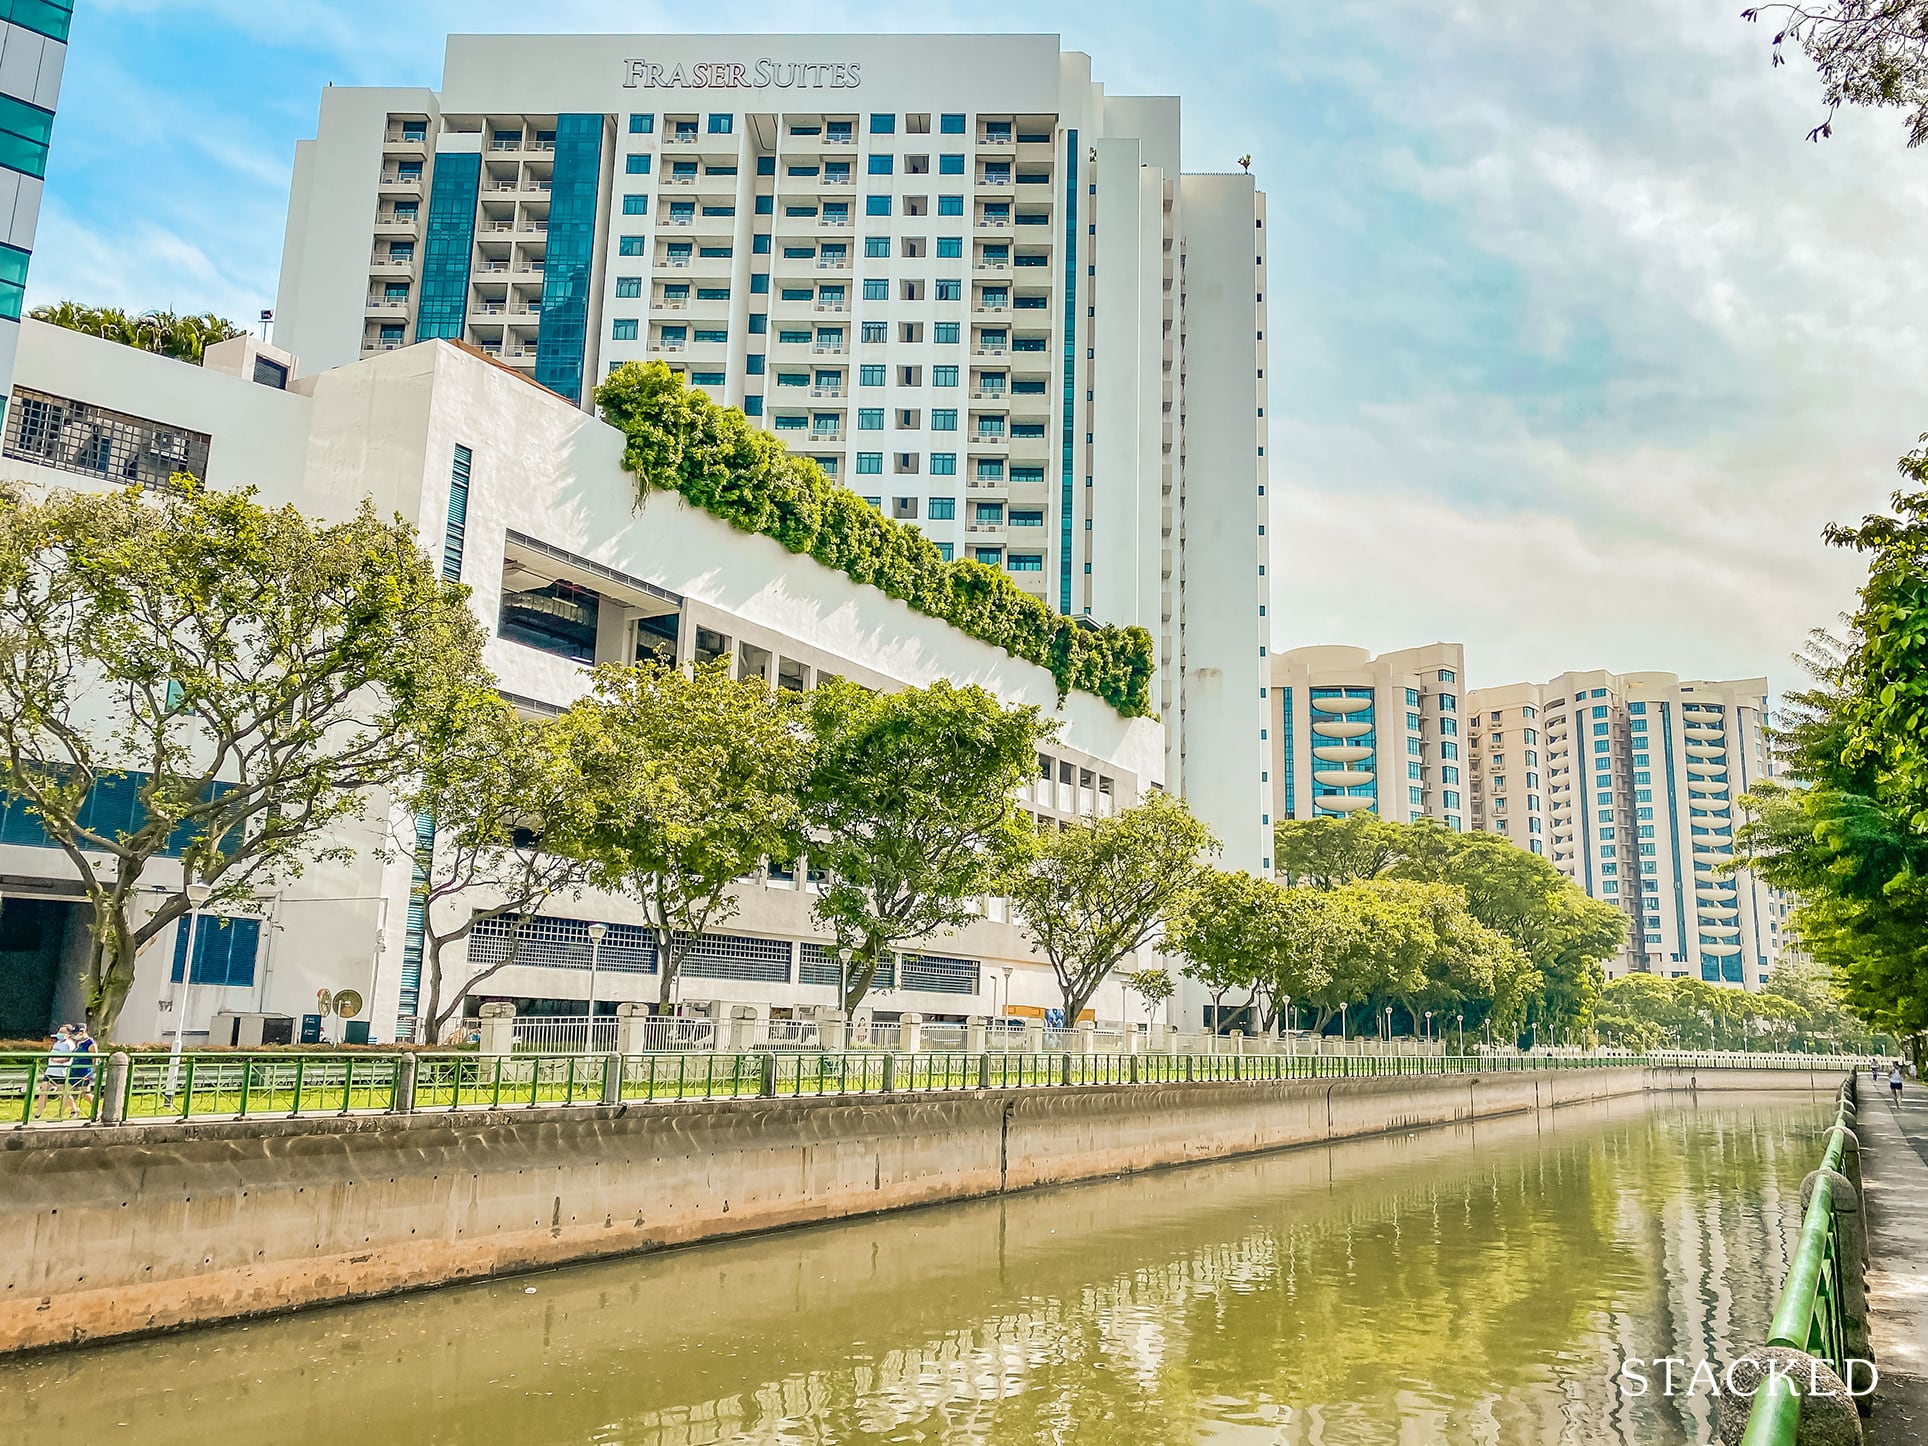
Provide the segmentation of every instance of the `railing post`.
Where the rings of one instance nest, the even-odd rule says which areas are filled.
[[[893,1052],[886,1052],[882,1059],[882,1090],[887,1093],[895,1092],[897,1085],[897,1055]]]
[[[978,1089],[986,1089],[990,1088],[990,1054],[981,1052],[978,1056]]]
[[[621,1103],[624,1078],[624,1056],[612,1053],[603,1057],[601,1092],[601,1104],[612,1105]]]
[[[401,1114],[413,1113],[419,1064],[418,1057],[412,1052],[401,1055],[397,1060],[391,1112]]]
[[[95,1118],[97,1123],[105,1125],[118,1125],[124,1123],[128,1096],[131,1061],[129,1055],[123,1051],[115,1051],[108,1057],[101,1085],[100,1105]],[[27,1096],[23,1097],[23,1124],[32,1103],[32,1082],[30,1078]]]
[[[774,1052],[766,1052],[759,1057],[760,1070],[759,1093],[763,1098],[775,1098],[777,1091],[777,1082],[776,1075],[777,1057]]]

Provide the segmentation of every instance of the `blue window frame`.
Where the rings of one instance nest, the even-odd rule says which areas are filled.
[[[894,156],[887,154],[873,154],[868,157],[867,172],[872,175],[888,176],[894,174]]]
[[[862,475],[877,475],[882,473],[882,452],[858,452],[856,456],[855,473]]]
[[[931,453],[929,475],[940,476],[954,476],[957,472],[957,453]]]
[[[734,116],[730,114],[709,114],[707,127],[708,133],[714,135],[725,135],[733,133],[733,126]]]
[[[0,243],[0,316],[17,321],[22,317],[25,285],[31,253],[21,248]]]
[[[630,134],[649,134],[654,132],[655,115],[651,114],[630,114],[628,120],[628,130]]]
[[[635,341],[638,336],[638,321],[633,318],[617,318],[612,321],[612,340],[623,341]]]
[[[44,178],[54,113],[13,96],[0,93],[0,165],[35,178]]]
[[[622,197],[622,214],[630,216],[637,216],[646,214],[648,197],[644,194],[628,193]]]
[[[888,237],[866,237],[864,241],[864,254],[866,258],[888,258],[890,254],[890,241]]]
[[[940,119],[940,134],[966,134],[967,115],[960,114],[943,114]]]
[[[472,464],[471,448],[456,444],[453,452],[441,575],[447,581],[456,582],[460,580],[465,542],[466,516]]]
[[[928,515],[930,520],[955,520],[955,499],[950,497],[932,497],[929,501]]]
[[[642,153],[631,153],[626,156],[625,165],[626,174],[639,175],[650,174],[651,170],[652,159],[650,155]]]
[[[941,217],[962,217],[964,213],[964,198],[960,195],[939,195],[938,200],[938,207],[937,214]]]
[[[896,130],[896,116],[892,114],[872,114],[869,119],[869,130],[872,135],[883,135],[894,134]]]
[[[619,255],[632,257],[646,255],[646,250],[645,238],[641,236],[621,236],[619,240]]]
[[[965,156],[961,154],[939,154],[939,175],[965,175]]]
[[[936,256],[940,259],[961,259],[963,255],[963,243],[961,237],[954,236],[950,237],[941,236],[936,239]]]
[[[866,215],[874,217],[886,217],[892,215],[892,197],[888,195],[870,195],[865,198]]]
[[[256,918],[198,914],[193,916],[194,958],[188,984],[246,988],[254,985],[261,921]],[[181,983],[187,960],[189,921],[186,916],[177,922],[171,981]]]

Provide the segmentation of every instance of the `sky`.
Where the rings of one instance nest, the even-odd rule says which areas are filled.
[[[447,32],[1056,31],[1112,92],[1180,95],[1187,169],[1228,171],[1245,153],[1268,196],[1272,645],[1462,642],[1474,687],[1594,667],[1800,682],[1788,660],[1807,632],[1852,607],[1859,564],[1819,542],[1822,525],[1882,507],[1898,482],[1893,464],[1928,427],[1928,276],[1908,242],[1928,233],[1928,152],[1908,152],[1896,114],[1846,112],[1825,144],[1805,140],[1822,112],[1807,68],[1769,69],[1767,30],[1740,20],[1733,0],[1257,0],[885,4],[708,0],[700,9],[632,1],[80,0],[28,290],[30,305],[60,299],[219,313],[246,322],[274,298],[294,141],[311,135],[324,84],[438,85]]]

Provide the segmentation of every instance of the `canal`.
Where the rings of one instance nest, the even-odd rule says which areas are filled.
[[[1613,1378],[1622,1357],[1716,1359],[1764,1336],[1798,1212],[1798,1191],[1831,1114],[1821,1097],[1726,1095],[1698,1104],[1638,1099],[937,1208],[0,1365],[0,1446],[79,1440],[161,1446],[222,1440],[301,1446],[775,1443],[909,1442],[1066,1443],[1697,1443],[1712,1440],[1712,1405],[1705,1397],[1624,1399]]]

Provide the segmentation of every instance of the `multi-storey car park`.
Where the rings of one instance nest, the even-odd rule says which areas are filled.
[[[1230,866],[1269,864],[1262,792],[1265,690],[1264,199],[1247,174],[1183,174],[1176,98],[1111,96],[1053,36],[451,37],[441,90],[328,88],[316,137],[298,148],[277,314],[277,340],[314,369],[338,366],[427,339],[462,340],[583,407],[600,377],[625,360],[660,359],[777,435],[890,516],[920,526],[947,555],[992,564],[1056,611],[1149,630],[1159,641],[1157,707],[1168,732],[1167,780],[1222,837]]]

